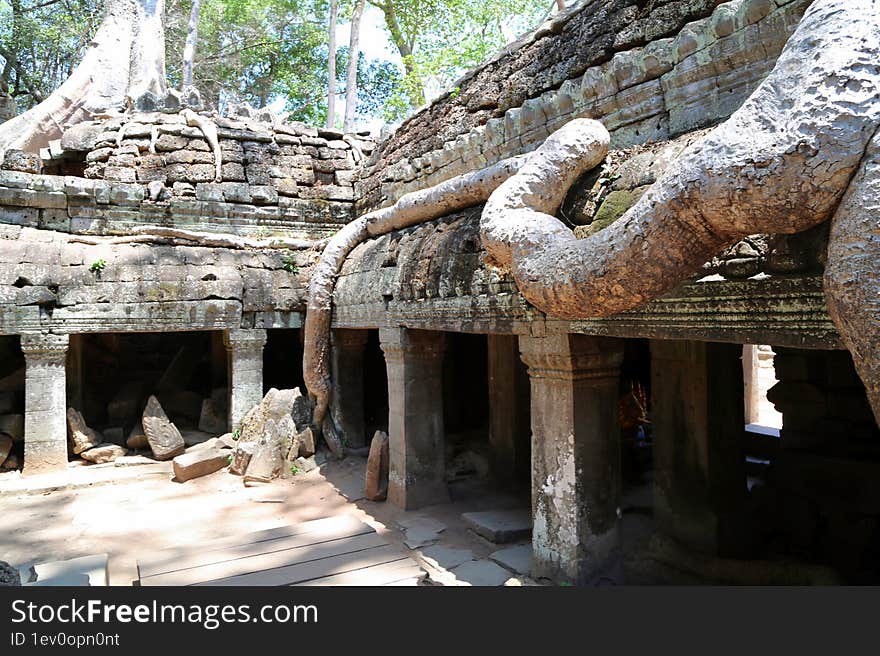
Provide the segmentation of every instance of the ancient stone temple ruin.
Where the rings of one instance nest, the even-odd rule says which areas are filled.
[[[312,429],[338,453],[365,448],[377,430],[388,434],[387,503],[411,510],[455,498],[462,477],[518,493],[532,519],[533,577],[572,582],[746,581],[755,583],[876,582],[880,576],[880,380],[877,357],[878,294],[848,284],[877,278],[840,274],[841,248],[853,242],[848,216],[872,233],[861,252],[877,255],[877,65],[860,80],[862,53],[842,56],[847,98],[807,102],[808,75],[795,67],[809,38],[848,48],[845,34],[877,45],[880,7],[859,0],[858,18],[835,27],[844,3],[827,0],[670,0],[655,2],[583,0],[489,60],[383,140],[283,122],[255,112],[219,117],[185,98],[78,121],[34,149],[6,149],[0,176],[0,437],[8,442],[6,465],[34,474],[68,467],[68,407],[119,446],[138,431],[144,404],[154,394],[175,425],[217,433],[232,432],[269,389],[307,388],[316,403]],[[783,417],[780,431],[756,428],[756,373],[771,356],[777,380],[765,395]],[[621,526],[628,512],[651,514],[657,532],[636,550]],[[646,505],[622,503],[628,487],[648,479],[652,495]],[[753,139],[758,153],[737,169],[737,142]],[[816,117],[785,129],[784,118],[800,112]],[[760,130],[776,120],[779,133],[764,143]],[[651,239],[671,225],[676,232],[656,248]],[[581,297],[553,286],[593,285]],[[651,210],[661,218],[657,229],[637,218]],[[504,220],[528,216],[510,238]],[[857,118],[823,118],[837,105]],[[819,180],[786,167],[794,157]],[[575,272],[575,250],[594,269]],[[605,283],[615,266],[628,267],[625,276]]]

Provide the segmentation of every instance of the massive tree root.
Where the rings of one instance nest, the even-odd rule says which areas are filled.
[[[673,288],[724,247],[754,233],[796,233],[829,219],[841,200],[880,122],[880,3],[875,0],[816,0],[805,14],[769,76],[730,119],[690,147],[629,211],[611,226],[581,241],[554,217],[568,184],[603,158],[608,136],[596,121],[575,120],[548,138],[521,172],[500,186],[485,205],[481,227],[483,244],[501,267],[510,267],[523,297],[548,314],[571,319],[612,315],[641,305]],[[877,157],[869,154],[851,194],[838,213],[830,250],[833,260],[829,274],[832,317],[853,353],[880,417],[878,390],[878,267],[869,263],[870,252],[877,253]],[[866,205],[875,208],[869,219],[860,213]],[[849,247],[833,243],[841,237],[848,241]]]
[[[59,138],[66,127],[105,113],[124,110],[130,102],[148,91],[160,99],[165,94],[164,31],[161,24],[165,0],[106,0],[104,18],[81,62],[58,89],[32,109],[0,125],[0,157],[5,150],[16,149],[36,152],[51,140]]]
[[[861,166],[851,183],[832,220],[825,273],[825,289],[829,312],[853,358],[857,370],[867,389],[867,393],[877,421],[880,425],[880,131],[870,143]]]
[[[515,173],[525,161],[525,157],[515,157],[476,172],[461,175],[429,188],[404,195],[393,205],[364,215],[348,224],[332,237],[323,252],[311,276],[309,290],[309,299],[304,330],[304,353],[303,368],[305,384],[310,394],[315,400],[313,423],[319,430],[330,418],[327,413],[330,401],[331,387],[329,358],[330,348],[330,331],[333,289],[337,275],[346,258],[355,247],[369,237],[378,236],[423,222],[484,202],[501,183]],[[331,426],[329,433],[336,434]]]

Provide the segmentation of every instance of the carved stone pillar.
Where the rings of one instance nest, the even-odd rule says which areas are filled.
[[[620,434],[618,416],[619,368],[623,357],[623,344],[620,340],[567,334],[542,338],[520,337],[521,355],[528,367],[531,384],[532,466],[532,491],[534,576],[586,585],[603,577],[620,578],[621,548],[619,522],[620,475]]]
[[[402,508],[409,509],[449,501],[445,479],[442,367],[446,336],[440,332],[413,330],[398,328],[382,328],[379,333],[381,347],[384,353],[387,367],[389,407],[389,501]]]
[[[24,474],[34,474],[65,470],[68,462],[66,411],[66,359],[69,341],[68,335],[36,334],[21,335],[21,348],[26,359],[25,405]]]
[[[368,335],[367,330],[334,329],[331,333],[331,362],[332,382],[331,409],[334,423],[345,439],[347,446],[356,448],[366,446],[364,415],[364,386],[363,367],[364,351]]]
[[[241,421],[246,413],[262,400],[263,394],[263,351],[267,338],[266,330],[261,329],[230,329],[223,334],[228,357],[229,401],[228,407],[230,431],[238,429]]]
[[[721,556],[737,556],[747,539],[743,508],[746,497],[746,479],[743,446],[744,425],[742,347],[737,345],[688,341],[651,340],[652,414],[655,475],[654,504],[658,528],[691,549]]]

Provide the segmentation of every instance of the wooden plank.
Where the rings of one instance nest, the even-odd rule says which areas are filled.
[[[297,586],[382,586],[392,584],[404,580],[423,577],[424,573],[418,565],[409,557],[402,555],[399,560],[335,574],[293,584]]]
[[[296,547],[265,553],[253,553],[247,556],[216,562],[208,562],[198,566],[142,578],[141,585],[189,585],[218,580],[228,580],[233,577],[251,574],[265,570],[274,570],[296,563],[306,563],[336,555],[348,553],[386,544],[384,540],[374,532],[354,536],[340,538],[317,543],[305,544]],[[277,583],[268,582],[264,585],[281,585],[289,581],[282,581]],[[259,543],[256,547],[265,547],[266,543]]]
[[[298,562],[272,569],[263,569],[248,574],[207,581],[199,585],[255,586],[274,585],[288,585],[321,577],[394,561],[400,557],[400,552],[390,545],[383,543],[355,550],[352,543],[348,550],[306,562]],[[382,542],[376,534],[349,539],[350,542],[369,538]]]
[[[174,548],[161,551],[149,558],[137,561],[140,579],[162,574],[253,555],[321,542],[327,540],[373,532],[372,528],[351,515],[346,515],[307,522],[294,526],[285,526],[226,538],[213,542]]]

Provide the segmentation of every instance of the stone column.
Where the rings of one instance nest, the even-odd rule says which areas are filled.
[[[228,406],[230,431],[238,429],[242,419],[249,410],[260,402],[263,397],[263,351],[267,337],[266,331],[262,329],[229,329],[224,334],[224,341],[227,351],[228,358],[229,402]]]
[[[519,356],[518,339],[516,335],[490,335],[488,342],[489,437],[491,446],[491,463],[494,479],[504,486],[510,487],[521,481],[527,481],[530,467],[530,444],[531,432],[529,413],[529,381],[527,372]]]
[[[760,408],[759,366],[758,353],[758,347],[754,345],[743,345],[742,350],[742,363],[744,390],[744,419],[746,424],[755,424],[759,422]]]
[[[21,335],[21,346],[26,362],[25,403],[24,474],[36,474],[65,470],[68,462],[68,447],[66,413],[66,382],[65,367],[69,340],[68,335],[34,334]]]
[[[363,367],[364,351],[368,335],[367,330],[334,329],[331,333],[331,378],[332,382],[331,407],[334,423],[345,439],[347,446],[358,448],[366,445],[364,415],[364,384]]]
[[[619,580],[621,551],[619,520],[620,478],[620,433],[618,415],[619,369],[623,356],[622,340],[568,334],[542,338],[520,337],[521,355],[528,367],[531,385],[532,469],[532,492],[534,576],[585,585],[606,576]]]
[[[384,328],[379,331],[380,344],[385,356],[387,369],[389,408],[389,483],[388,500],[406,510],[448,501],[448,492],[445,479],[442,366],[445,347],[445,335],[440,332],[412,330],[397,328]]]
[[[744,399],[742,347],[738,345],[687,341],[651,341],[651,383],[655,477],[654,504],[658,528],[691,549],[718,556],[735,556],[741,553],[740,545],[747,543],[743,511],[746,494],[746,479],[743,447],[744,431]]]

